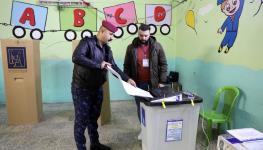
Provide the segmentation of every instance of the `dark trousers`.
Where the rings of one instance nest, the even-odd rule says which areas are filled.
[[[139,97],[135,96],[135,100],[137,108],[137,113],[139,121],[141,122],[140,111],[140,101],[141,97]],[[139,88],[144,90],[147,91],[149,90],[149,84],[147,83],[140,82],[136,82],[136,86]]]
[[[76,144],[78,150],[86,150],[86,139],[84,134],[87,127],[91,145],[92,144],[99,142],[99,136],[97,130],[98,126],[97,121],[100,115],[103,98],[103,93],[102,88],[97,89],[93,90],[89,89],[77,88],[73,85],[71,89],[74,104],[75,112],[74,132],[74,136]]]

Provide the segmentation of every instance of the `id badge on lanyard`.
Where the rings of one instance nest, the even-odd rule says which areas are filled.
[[[147,58],[147,50],[144,46],[143,50],[144,54],[144,57],[142,61],[143,67],[149,67],[149,58]]]
[[[142,65],[143,63],[143,67],[149,67],[149,59],[145,58],[144,57],[143,61]]]

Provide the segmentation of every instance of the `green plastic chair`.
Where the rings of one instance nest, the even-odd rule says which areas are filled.
[[[237,87],[229,86],[224,86],[226,87],[219,88],[217,91],[215,96],[213,105],[212,110],[201,112],[200,111],[200,116],[204,118],[207,122],[207,126],[206,131],[208,137],[207,141],[207,145],[212,138],[213,137],[212,132],[212,124],[217,124],[217,130],[219,133],[220,129],[220,124],[228,123],[227,124],[227,128],[230,129],[232,128],[232,123],[231,114],[237,99],[240,93],[238,88]],[[219,110],[219,100],[223,101],[223,105],[222,110]]]

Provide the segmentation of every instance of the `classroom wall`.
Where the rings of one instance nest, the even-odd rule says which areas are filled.
[[[220,6],[217,6],[216,0],[211,1],[209,0],[197,1],[189,0],[176,9],[176,30],[175,34],[176,44],[176,51],[175,66],[176,70],[180,72],[180,81],[182,84],[184,90],[188,90],[196,93],[204,98],[204,108],[207,109],[212,107],[213,99],[217,88],[227,85],[237,86],[240,90],[241,94],[233,113],[234,127],[236,128],[253,127],[259,130],[263,131],[262,109],[263,103],[262,99],[263,95],[262,91],[263,87],[263,63],[262,59],[263,53],[262,42],[263,26],[263,10],[259,10],[258,14],[256,14],[260,5],[260,1],[249,1],[245,0],[244,8],[239,21],[239,27],[236,40],[233,46],[227,54],[217,52],[219,46],[225,35],[225,32],[221,35],[217,33],[218,28],[222,25],[226,18],[226,17],[221,11]],[[188,26],[186,23],[186,15],[188,10],[193,10],[195,15],[195,26],[196,33],[193,29],[193,24],[188,19]]]
[[[43,103],[71,102],[70,84],[71,82],[73,65],[71,61],[72,49],[71,42],[67,42],[64,38],[64,32],[58,32],[54,33],[50,32],[46,32],[40,43],[42,90]],[[163,45],[167,58],[169,66],[168,65],[169,70],[175,70],[175,40],[174,36],[175,26],[171,26],[171,33],[167,36],[162,36],[158,30],[156,36],[157,40]],[[113,40],[110,44],[113,51],[114,57],[116,62],[121,69],[123,68],[123,63],[127,45],[138,35],[131,35],[127,33],[126,28],[124,28],[124,36],[120,39]],[[110,100],[129,100],[134,98],[127,95],[121,87],[118,80],[117,80],[111,75],[109,76],[110,86]],[[171,1],[167,0],[155,0],[149,1],[134,0],[138,21],[140,23],[145,21],[145,4],[171,4]],[[48,6],[48,13],[46,30],[59,29],[59,13],[57,7],[53,6]],[[1,2],[0,7],[0,22],[10,23],[12,0],[6,0]],[[94,1],[89,1],[94,7],[101,11],[106,7],[128,2],[128,0],[106,0],[92,0]],[[12,32],[12,26],[0,26],[0,39],[14,39]],[[3,72],[3,70],[1,66],[0,69],[0,103],[5,103],[5,98]],[[98,28],[105,17],[102,13],[98,12],[97,24]],[[19,0],[22,2],[37,4],[37,0]],[[30,30],[27,30],[26,39],[30,39],[29,34]],[[2,55],[0,55],[0,66],[2,65]],[[80,32],[78,32],[78,39],[80,39]],[[173,20],[175,17],[174,10],[173,12]]]
[[[263,34],[262,24],[263,10],[260,10],[260,1],[246,1],[239,22],[238,34],[234,45],[227,54],[217,52],[219,46],[226,33],[221,35],[217,33],[218,28],[222,25],[226,18],[215,1],[205,0],[199,1],[191,0],[178,4],[178,1],[163,0],[145,1],[135,0],[136,10],[139,22],[145,22],[145,4],[172,4],[174,8],[172,12],[173,16],[171,29],[171,33],[167,36],[163,36],[158,32],[156,36],[158,40],[164,47],[167,57],[169,66],[169,70],[177,70],[180,74],[180,80],[184,90],[195,92],[204,99],[203,106],[206,109],[211,108],[216,90],[220,87],[227,85],[237,86],[241,90],[241,95],[233,113],[234,128],[249,127],[253,127],[263,131],[263,122],[261,118],[263,102],[262,99],[263,95],[262,91],[263,75],[263,61],[261,61],[263,54],[261,40],[261,34]],[[42,86],[43,102],[47,103],[64,102],[71,102],[70,85],[72,74],[72,66],[71,57],[72,53],[71,42],[66,42],[62,31],[55,33],[44,33],[44,37],[40,44],[41,52],[41,68]],[[126,47],[136,35],[129,35],[126,31],[124,35],[121,39],[117,39],[110,43],[114,54],[115,59],[120,68],[122,67]],[[129,100],[133,98],[125,94],[118,81],[110,75],[110,96],[111,100]],[[46,29],[59,29],[58,10],[55,6],[50,6],[48,12],[47,24]],[[0,22],[10,23],[11,10],[12,0],[1,1],[0,10]],[[119,1],[111,0],[106,2],[97,0],[93,5],[100,10],[106,7],[130,1]],[[0,39],[5,39],[14,38],[12,35],[12,26],[0,26]],[[0,103],[5,103],[5,97],[3,75],[2,67],[0,67]],[[194,25],[191,19],[186,22],[186,15],[188,10],[194,11]],[[99,13],[98,26],[105,15]],[[21,1],[35,4],[37,0],[21,0]],[[0,55],[0,66],[2,66],[2,55]],[[29,38],[27,30],[27,38]]]

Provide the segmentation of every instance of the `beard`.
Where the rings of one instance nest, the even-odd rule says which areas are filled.
[[[150,40],[140,40],[140,45],[148,45],[149,41]]]

